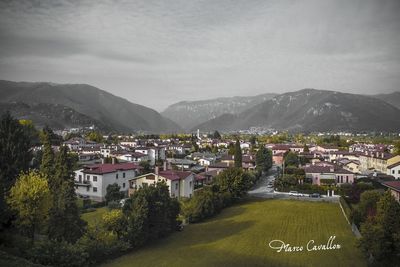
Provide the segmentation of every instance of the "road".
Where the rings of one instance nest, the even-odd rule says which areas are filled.
[[[273,186],[269,186],[268,184],[271,183],[273,184],[277,175],[277,167],[273,166],[269,171],[261,176],[258,182],[253,189],[248,192],[249,196],[264,198],[285,199],[292,199],[312,201],[321,201],[338,202],[339,199],[338,196],[332,197],[323,196],[320,198],[312,198],[308,196],[302,196],[304,197],[296,196],[290,196],[289,193],[281,192],[275,192]]]

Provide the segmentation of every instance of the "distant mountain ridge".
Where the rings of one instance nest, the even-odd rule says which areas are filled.
[[[299,91],[282,94],[246,110],[238,114],[224,114],[218,117],[193,127],[192,130],[199,129],[205,131],[221,130],[224,131],[247,129],[251,127],[264,127],[273,129],[294,131],[298,132],[329,131],[400,131],[400,110],[392,105],[382,100],[369,96],[343,93],[332,91],[327,91],[312,89],[304,89]]]
[[[382,100],[400,109],[400,92],[392,92],[394,93],[383,94],[371,95],[374,97]]]
[[[161,114],[179,124],[183,129],[190,129],[194,126],[215,118],[227,113],[232,114],[237,114],[241,112],[276,96],[277,95],[273,93],[264,94],[255,96],[243,96],[225,97],[206,100],[194,101],[182,101],[169,106]]]
[[[152,109],[136,104],[132,103],[125,99],[116,96],[92,86],[84,84],[58,84],[42,82],[38,83],[24,82],[15,82],[0,80],[0,103],[24,103],[28,105],[45,104],[60,105],[71,109],[78,113],[88,117],[95,122],[108,126],[111,129],[122,132],[141,131],[150,132],[175,132],[181,130],[177,124],[166,118],[162,117],[159,113]],[[43,117],[42,119],[46,118],[46,115],[42,113]]]

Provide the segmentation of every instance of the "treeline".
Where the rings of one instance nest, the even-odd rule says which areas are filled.
[[[395,199],[389,191],[383,193],[379,190],[367,190],[360,194],[359,199],[356,206],[352,208],[351,213],[350,220],[358,226],[362,237],[359,240],[359,246],[369,260],[371,265],[376,266],[394,266],[400,262],[400,205]]]
[[[201,221],[207,218],[209,218],[219,213],[224,208],[236,202],[245,196],[247,192],[254,184],[257,181],[258,177],[255,172],[245,172],[240,168],[230,168],[225,170],[216,176],[212,184],[204,187],[196,191],[195,192],[193,198],[182,200],[182,215],[187,221],[192,223]]]

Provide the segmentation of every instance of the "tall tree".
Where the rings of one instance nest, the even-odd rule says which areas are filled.
[[[235,148],[234,161],[234,166],[237,168],[242,168],[242,151],[241,149],[239,140],[237,140],[235,144]]]
[[[53,186],[50,188],[54,205],[50,211],[50,215],[48,227],[48,233],[50,238],[60,241],[64,240],[71,243],[76,241],[83,234],[86,223],[80,218],[80,214],[77,205],[77,199],[74,186],[74,173],[72,169],[73,161],[68,152],[68,147],[62,145],[56,159],[54,176],[53,180]]]
[[[1,116],[0,121],[0,212],[0,228],[2,228],[3,224],[9,222],[11,215],[10,211],[6,202],[6,199],[9,194],[11,187],[15,184],[16,178],[20,172],[28,170],[30,161],[32,157],[30,149],[31,145],[30,139],[23,127],[17,120],[13,118],[9,112],[7,112]]]
[[[257,170],[261,171],[265,171],[269,170],[272,166],[272,152],[264,147],[265,146],[261,146],[259,150],[257,151],[256,156],[256,165]]]
[[[248,175],[242,169],[238,168],[230,168],[225,170],[216,176],[215,180],[215,184],[219,186],[221,192],[228,192],[235,198],[239,198],[245,195],[251,186],[251,181]]]
[[[389,265],[400,262],[400,244],[399,246],[400,238],[400,205],[394,198],[389,191],[382,196],[377,205],[377,213],[375,217],[370,217],[366,223],[362,224],[361,229],[362,238],[360,240],[360,246],[365,252],[374,257],[377,262]]]
[[[112,184],[109,184],[106,189],[106,194],[105,199],[107,203],[111,202],[112,201],[117,201],[123,198],[124,196],[124,192],[121,192],[120,189],[121,189],[119,185],[116,183]]]
[[[42,135],[42,140],[43,146],[42,151],[43,149],[42,157],[42,161],[40,166],[40,170],[49,180],[49,185],[51,189],[54,185],[53,181],[54,179],[54,161],[55,155],[51,144],[50,135],[46,132],[44,131]]]
[[[18,180],[12,188],[8,200],[10,207],[17,212],[17,224],[21,231],[25,233],[34,241],[34,233],[42,226],[44,226],[51,203],[51,197],[46,177],[42,174],[36,171],[32,171],[26,174],[21,174]]]

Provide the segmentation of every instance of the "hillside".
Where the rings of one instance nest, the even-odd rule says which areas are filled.
[[[162,115],[178,123],[183,129],[189,129],[197,125],[227,113],[232,114],[237,114],[242,112],[247,109],[253,107],[277,95],[275,94],[263,94],[263,95],[244,97],[239,96],[220,98],[198,101],[185,101],[174,104],[170,106],[164,111],[163,110]]]
[[[315,131],[398,131],[400,128],[400,110],[389,104],[381,100],[367,96],[329,91],[310,89],[306,89],[298,91],[282,94],[253,107],[235,116],[229,115],[224,115],[194,127],[192,129],[200,129],[204,131],[221,130],[231,130],[248,129],[249,127],[258,126],[281,130],[310,132]]]
[[[385,94],[381,94],[373,95],[373,97],[380,99],[400,109],[400,92],[392,92],[394,93]]]
[[[179,130],[179,126],[170,120],[163,117],[155,110],[133,103],[92,86],[84,84],[68,84],[36,83],[0,81],[0,103],[24,103],[30,106],[38,104],[55,104],[67,107],[93,120],[101,123],[116,131],[137,131],[160,132],[174,132]],[[44,114],[41,119],[44,119],[51,114]],[[20,116],[25,116],[25,114],[20,114]]]
[[[113,131],[109,127],[102,123],[87,116],[77,112],[71,108],[56,104],[51,104],[43,103],[37,104],[15,103],[0,103],[0,114],[9,111],[14,118],[23,119],[34,121],[35,125],[41,128],[47,125],[54,129],[58,129],[59,130],[67,128],[86,127],[95,126],[99,129],[105,131]]]

